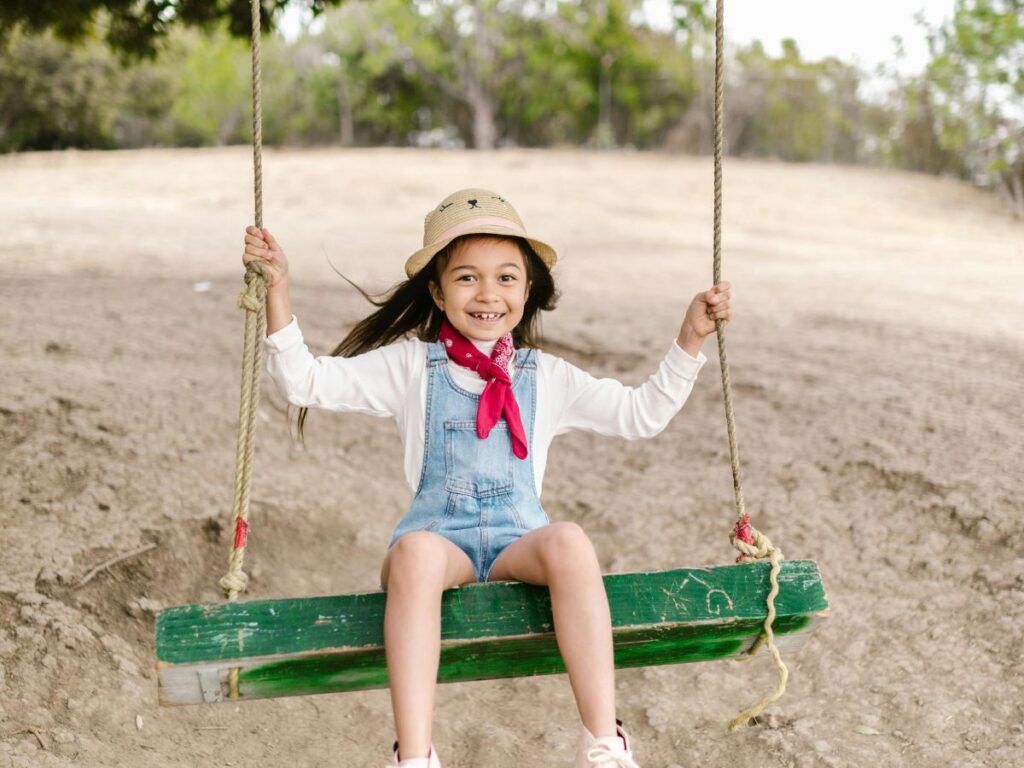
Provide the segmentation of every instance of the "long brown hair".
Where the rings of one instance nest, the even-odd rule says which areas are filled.
[[[559,295],[550,270],[524,238],[496,235],[469,234],[457,237],[435,255],[431,261],[414,276],[393,286],[382,294],[372,295],[342,275],[376,310],[357,323],[332,351],[331,356],[353,357],[410,336],[426,342],[437,341],[444,315],[434,302],[430,292],[430,283],[440,283],[441,275],[450,258],[462,244],[478,240],[513,241],[522,253],[530,289],[524,308],[523,317],[511,333],[516,348],[539,348],[542,343],[541,312],[555,309]],[[309,408],[301,407],[297,421],[297,432],[300,443],[304,444],[304,426]]]

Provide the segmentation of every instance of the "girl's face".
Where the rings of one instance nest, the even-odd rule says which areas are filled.
[[[522,318],[530,284],[527,278],[523,255],[512,240],[473,239],[459,244],[440,276],[440,284],[431,283],[431,293],[436,304],[445,314],[449,322],[466,337],[479,341],[495,341],[516,327]]]

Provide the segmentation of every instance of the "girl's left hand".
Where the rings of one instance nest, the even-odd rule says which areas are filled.
[[[731,285],[724,281],[714,286],[709,290],[699,293],[693,299],[686,312],[677,343],[689,352],[695,344],[698,352],[705,337],[716,330],[716,320],[727,321],[731,319]]]

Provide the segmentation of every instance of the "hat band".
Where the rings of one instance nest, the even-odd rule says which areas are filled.
[[[483,216],[470,219],[449,227],[432,241],[438,242],[454,238],[460,235],[471,232],[481,226],[499,226],[510,230],[523,237],[527,237],[526,232],[512,221],[506,218],[490,216]]]

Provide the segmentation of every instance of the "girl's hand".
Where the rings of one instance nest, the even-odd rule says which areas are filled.
[[[678,339],[679,345],[693,357],[698,353],[705,337],[716,330],[716,319],[727,321],[731,319],[730,301],[731,297],[731,288],[728,282],[723,281],[709,290],[697,294],[687,309]]]
[[[284,285],[287,281],[288,267],[287,259],[283,251],[271,233],[265,227],[261,230],[253,226],[248,226],[245,231],[245,248],[243,256],[243,264],[247,265],[254,260],[259,260],[266,263],[272,276],[272,280],[267,290]]]

